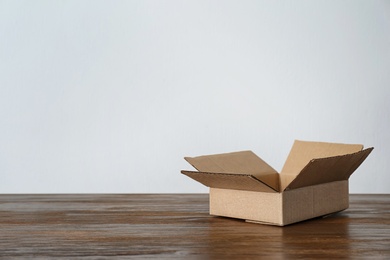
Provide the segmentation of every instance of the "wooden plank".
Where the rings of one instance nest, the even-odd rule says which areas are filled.
[[[319,258],[365,258],[390,259],[390,195],[351,195],[350,209],[324,218],[315,219],[284,227],[279,227],[248,223],[240,220],[209,216],[208,211],[208,194],[120,194],[114,195],[70,194],[68,195],[0,195],[0,257],[6,259],[13,258],[88,257],[88,259],[99,259],[112,256],[164,259],[181,258],[257,258],[262,256],[272,259]]]

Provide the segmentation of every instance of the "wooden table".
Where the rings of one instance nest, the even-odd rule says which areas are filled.
[[[269,259],[322,258],[361,258],[390,259],[390,195],[350,195],[350,209],[324,218],[319,218],[284,227],[279,227],[248,223],[240,220],[209,216],[208,211],[208,194],[168,194],[162,195],[150,194],[100,195],[82,195],[0,195],[0,256],[6,259],[17,257],[55,258],[59,257],[74,258],[100,259],[113,256],[121,258],[193,259],[223,259],[230,258],[251,259],[263,256]]]

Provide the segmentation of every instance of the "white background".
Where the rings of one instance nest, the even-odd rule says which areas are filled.
[[[350,193],[390,193],[390,1],[174,1],[0,1],[0,193],[167,193],[208,192],[207,188],[180,174],[180,169],[192,169],[182,157],[251,149],[277,170],[281,169],[294,139],[362,144],[376,148],[350,179]]]

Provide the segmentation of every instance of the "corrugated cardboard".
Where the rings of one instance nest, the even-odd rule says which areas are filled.
[[[341,144],[333,143],[300,141],[296,140],[285,163],[281,172],[279,173],[251,151],[245,151],[221,154],[184,158],[198,171],[180,171],[184,174],[205,185],[210,187],[210,215],[238,218],[252,222],[282,226],[308,219],[340,211],[349,207],[348,178],[355,171],[374,148],[363,149],[362,145]]]

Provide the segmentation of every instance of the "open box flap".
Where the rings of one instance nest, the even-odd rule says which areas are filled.
[[[209,187],[214,188],[228,189],[241,190],[253,191],[266,192],[277,192],[276,190],[259,180],[255,176],[248,174],[243,174],[221,173],[202,172],[194,171],[186,171],[182,170],[181,173]]]
[[[336,181],[347,180],[350,176],[361,164],[367,157],[371,152],[374,148],[367,148],[367,149],[357,152],[349,154],[324,158],[312,159],[301,171],[298,175],[285,189],[286,190],[292,189]]]
[[[312,159],[332,157],[336,156],[349,154],[357,152],[363,150],[363,145],[359,144],[341,144],[337,143],[315,142],[295,140],[290,152],[281,172],[281,174],[294,175],[298,175],[301,171]]]
[[[255,154],[251,151],[239,151],[241,152],[236,152],[202,156],[194,157],[185,157],[185,160],[191,164],[196,169],[200,172],[211,173],[219,173],[213,177],[207,175],[207,179],[212,179],[216,182],[220,182],[219,178],[222,178],[222,173],[228,174],[230,175],[223,175],[225,179],[241,181],[241,179],[248,179],[248,176],[252,175],[257,181],[261,181],[274,190],[279,191],[279,173],[270,166]],[[238,174],[242,177],[229,177],[233,174]],[[203,180],[206,177],[202,177]]]

